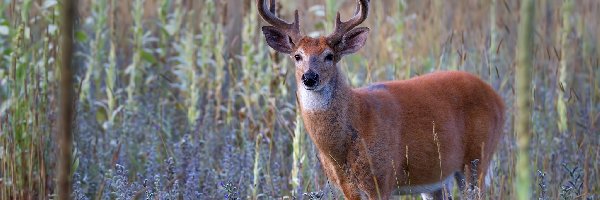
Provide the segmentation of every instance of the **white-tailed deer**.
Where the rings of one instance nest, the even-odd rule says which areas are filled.
[[[438,72],[406,80],[384,82],[357,89],[351,88],[337,64],[344,55],[357,52],[365,43],[369,31],[367,27],[354,28],[367,19],[370,0],[359,0],[355,16],[343,23],[338,12],[334,33],[325,37],[313,38],[301,35],[299,27],[298,11],[292,24],[276,17],[274,0],[269,5],[263,0],[257,0],[258,10],[263,19],[272,25],[261,27],[268,45],[279,52],[289,54],[295,62],[298,100],[305,126],[319,153],[319,158],[326,174],[343,192],[346,199],[359,199],[363,197],[370,199],[388,199],[394,190],[402,194],[418,193],[437,199],[442,198],[444,186],[453,182],[453,178],[462,179],[469,174],[472,161],[479,160],[475,175],[480,187],[496,146],[502,135],[504,105],[500,96],[487,84],[475,76],[462,72]],[[465,180],[459,180],[460,186]]]

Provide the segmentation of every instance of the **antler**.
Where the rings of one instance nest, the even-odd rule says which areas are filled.
[[[327,37],[329,44],[336,44],[340,42],[343,37],[345,33],[351,30],[365,21],[368,15],[369,7],[370,0],[357,0],[358,2],[356,10],[354,16],[346,22],[342,22],[340,18],[340,13],[338,12],[337,14],[334,32]]]
[[[265,0],[257,0],[257,5],[260,16],[266,21],[274,27],[284,32],[291,38],[293,42],[297,42],[301,36],[300,32],[299,23],[298,10],[295,10],[295,18],[293,23],[289,23],[277,17],[275,13],[275,0],[270,0],[269,10],[267,10],[267,6]]]

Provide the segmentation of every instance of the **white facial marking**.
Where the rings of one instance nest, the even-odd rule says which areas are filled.
[[[320,111],[328,109],[332,100],[333,96],[333,90],[331,84],[327,83],[321,83],[323,88],[319,88],[315,90],[307,90],[302,83],[298,83],[298,90],[299,100],[302,106],[303,110],[310,111]],[[310,59],[304,55],[304,50],[301,48],[296,51],[295,55],[301,55],[305,58],[302,59]]]
[[[302,109],[308,111],[320,111],[328,109],[330,105],[332,100],[333,92],[330,84],[325,84],[322,89],[318,90],[313,90],[313,91],[305,89],[303,85],[299,85],[298,89],[299,91],[299,100],[302,105]]]
[[[303,52],[303,48],[302,50],[301,48],[297,50],[294,54],[290,54],[293,59],[295,56],[296,55],[300,55],[304,57],[305,55],[304,50]]]

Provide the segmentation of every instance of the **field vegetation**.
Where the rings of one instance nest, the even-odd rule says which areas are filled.
[[[253,0],[234,1],[230,0],[80,0],[77,9],[74,63],[75,69],[75,110],[72,173],[73,198],[81,199],[343,199],[340,192],[324,177],[314,146],[304,130],[297,105],[293,63],[287,56],[275,53],[266,44],[260,29],[265,23],[258,15]],[[505,132],[492,164],[490,186],[482,193],[489,199],[516,199],[514,183],[518,172],[528,170],[532,182],[526,190],[536,199],[600,199],[600,0],[555,0],[535,1],[533,21],[530,87],[531,115],[528,165],[517,167],[517,140],[515,128],[515,75],[517,67],[517,43],[521,3],[517,0],[421,0],[373,0],[369,18],[363,25],[372,28],[366,46],[357,54],[345,57],[340,63],[351,86],[360,87],[379,81],[406,79],[439,70],[465,70],[477,75],[490,84],[503,98],[507,106]],[[59,73],[60,57],[60,0],[0,0],[0,199],[45,199],[56,198]],[[331,32],[338,9],[344,18],[351,16],[356,2],[351,0],[279,0],[281,17],[290,20],[295,9],[300,10],[302,32],[312,36],[325,35]],[[464,199],[477,199],[478,195],[462,194]],[[416,196],[397,197],[403,199],[420,199]]]

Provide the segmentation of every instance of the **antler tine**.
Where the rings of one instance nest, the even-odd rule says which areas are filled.
[[[270,0],[270,9],[269,9],[271,13],[276,13],[276,8],[275,10],[276,6],[275,8],[276,5],[275,4],[275,0]]]
[[[276,9],[275,0],[270,0],[270,4],[267,11],[267,6],[265,0],[257,0],[257,5],[259,13],[263,19],[274,27],[283,31],[292,38],[292,41],[296,41],[300,38],[299,19],[298,10],[295,10],[294,17],[294,23],[288,23],[276,16]]]
[[[368,15],[369,5],[370,0],[357,0],[358,2],[354,16],[346,22],[341,22],[340,12],[337,13],[335,27],[333,33],[328,36],[329,42],[334,44],[340,42],[340,41],[345,33],[351,30],[365,21]]]
[[[355,12],[354,15],[355,16],[359,14],[361,10],[360,7],[361,9],[361,3],[358,3],[356,6]],[[338,12],[339,14],[339,11]]]

